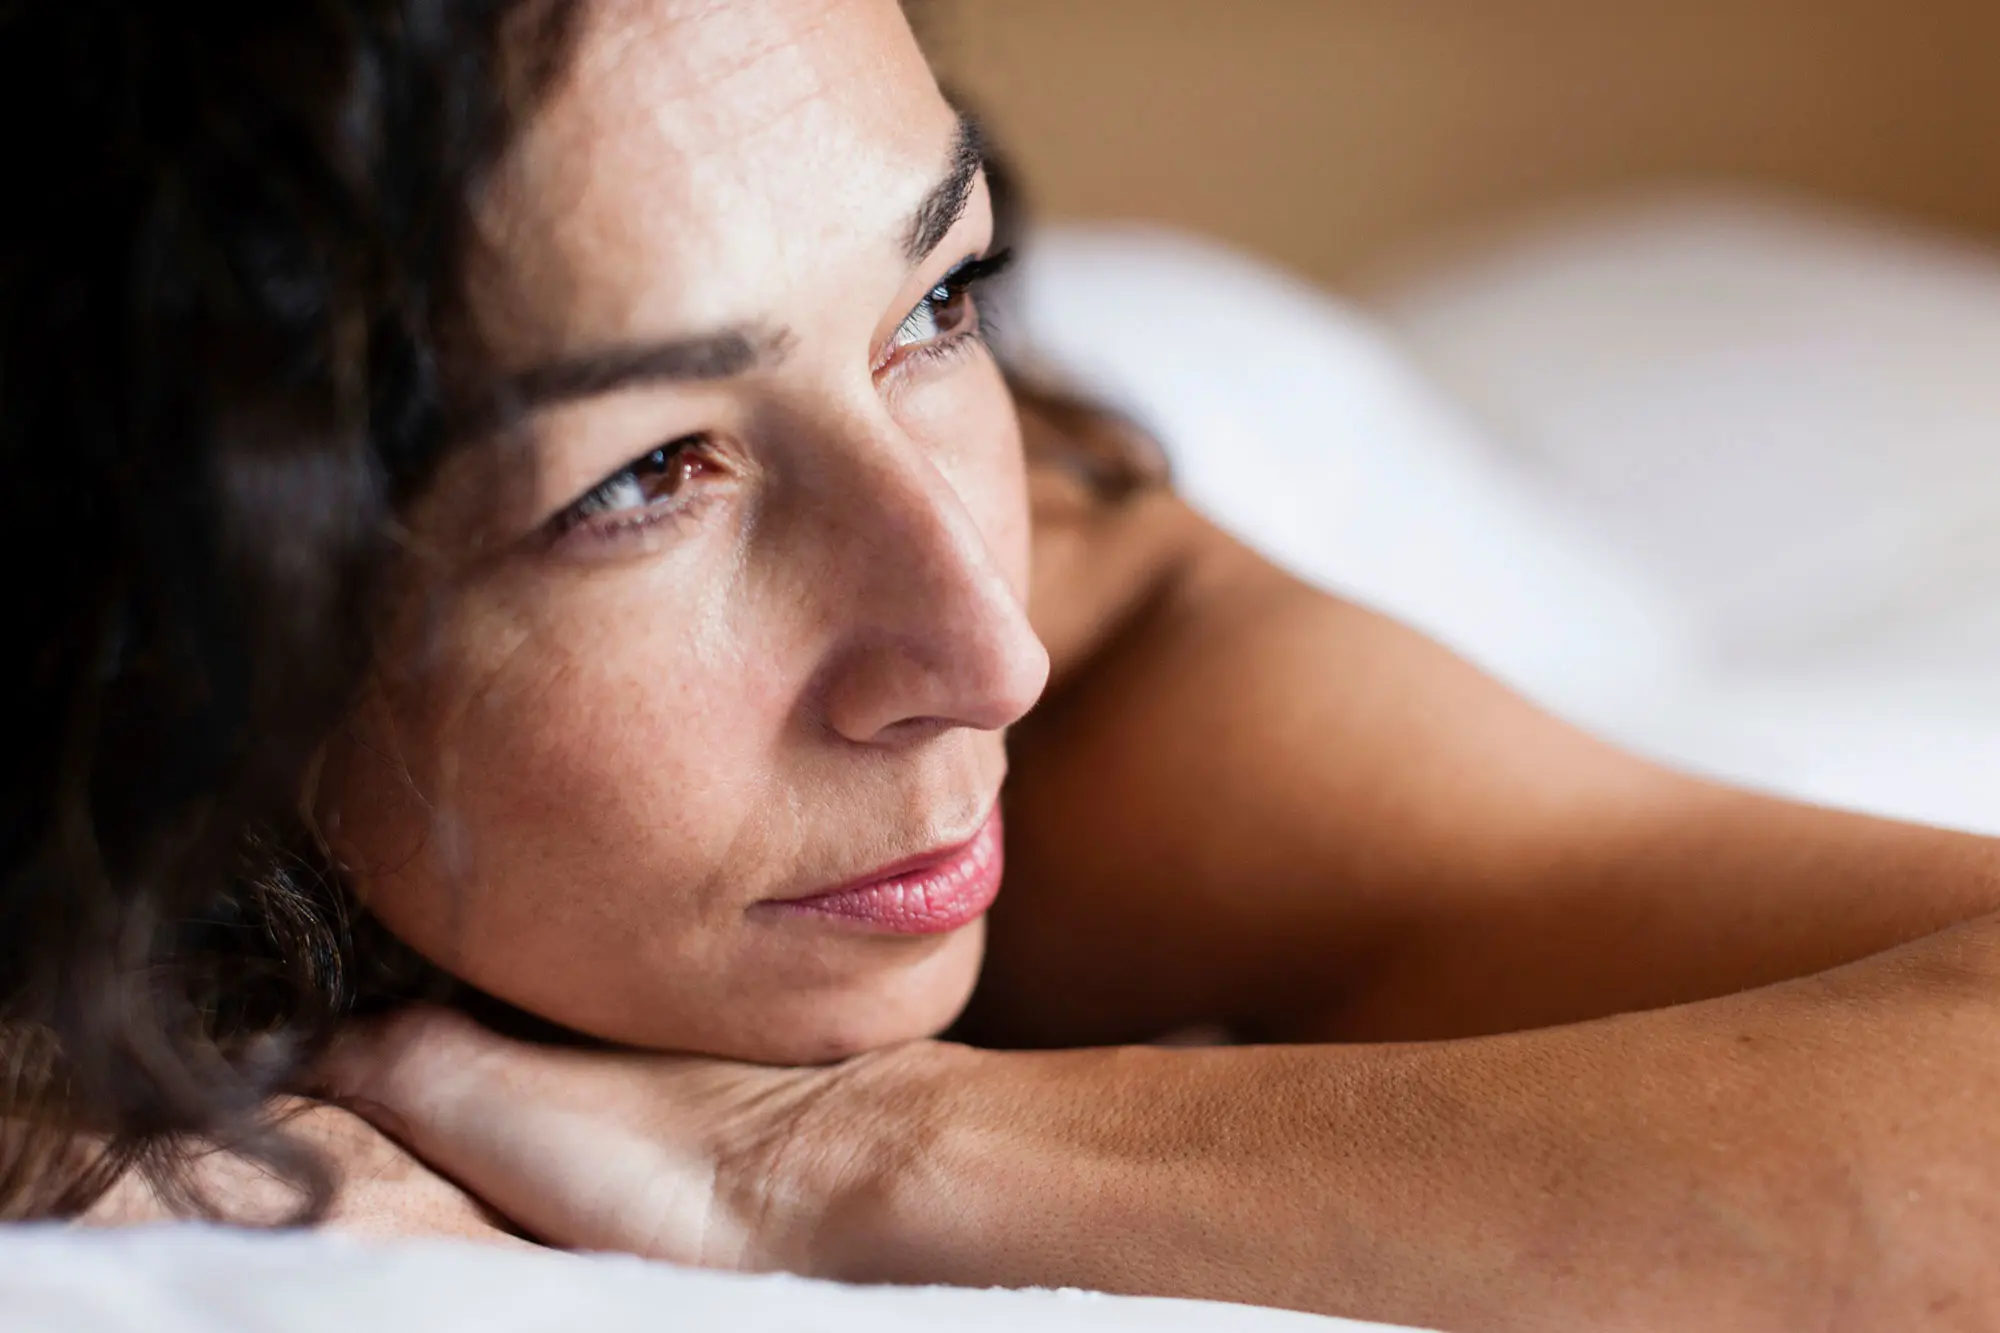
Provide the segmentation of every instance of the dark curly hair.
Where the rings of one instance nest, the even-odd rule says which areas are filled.
[[[264,1118],[267,1098],[292,1082],[370,985],[350,908],[302,813],[317,750],[349,707],[370,650],[377,593],[395,551],[393,517],[462,435],[459,386],[478,378],[478,349],[452,331],[470,204],[510,132],[558,70],[572,6],[551,0],[0,0],[0,151],[12,182],[0,219],[0,458],[6,526],[17,542],[3,616],[14,637],[0,690],[7,739],[0,761],[0,1218],[74,1215],[135,1166],[171,1197],[202,1207],[173,1168],[188,1140],[226,1143],[297,1187],[308,1219],[329,1200],[327,1172]]]
[[[0,685],[7,743],[0,751],[0,1219],[79,1215],[132,1170],[181,1210],[214,1211],[186,1177],[191,1144],[226,1145],[297,1189],[301,1223],[323,1215],[335,1182],[266,1109],[305,1072],[346,1016],[444,983],[354,906],[308,816],[319,749],[349,711],[367,666],[397,545],[396,518],[456,444],[505,424],[484,388],[491,379],[459,304],[474,199],[510,137],[564,67],[582,0],[0,0],[0,150],[14,183],[0,217],[0,503],[18,546],[1,613],[16,636]],[[1015,379],[1036,459],[1070,467],[1110,498],[1164,480],[1158,457],[1087,404]],[[1021,219],[1006,171],[988,162],[1003,234]]]

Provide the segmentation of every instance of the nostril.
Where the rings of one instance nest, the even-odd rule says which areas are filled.
[[[918,745],[963,725],[941,717],[913,717],[894,722],[878,730],[871,742],[877,744],[896,746]]]
[[[938,623],[922,636],[860,633],[825,667],[816,695],[827,726],[854,743],[900,745],[915,743],[953,729],[998,732],[1018,721],[1038,700],[1049,676],[1049,655],[1012,599],[998,616],[985,616],[981,624],[961,616],[957,633]]]

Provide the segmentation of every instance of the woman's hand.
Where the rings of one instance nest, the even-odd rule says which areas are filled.
[[[342,1101],[545,1242],[567,1248],[625,1252],[683,1263],[743,1271],[835,1272],[840,1260],[832,1251],[848,1212],[865,1194],[876,1139],[893,1137],[899,1111],[888,1106],[889,1071],[951,1048],[922,1045],[877,1053],[829,1068],[779,1069],[698,1058],[579,1051],[529,1045],[501,1037],[452,1012],[424,1008],[345,1036],[327,1065],[329,1087]]]

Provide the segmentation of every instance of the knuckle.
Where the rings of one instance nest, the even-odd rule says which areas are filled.
[[[477,1068],[492,1042],[471,1020],[449,1011],[427,1008],[404,1011],[385,1019],[373,1037],[372,1075],[363,1094],[409,1114],[438,1109],[442,1100],[448,1100],[467,1074]]]

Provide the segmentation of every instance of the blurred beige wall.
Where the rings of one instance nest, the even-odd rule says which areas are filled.
[[[921,19],[941,70],[985,112],[1020,165],[1038,210],[1061,218],[1155,217],[1227,237],[1337,286],[1430,237],[1617,187],[1738,179],[1795,188],[2000,238],[2000,0],[929,0]]]

